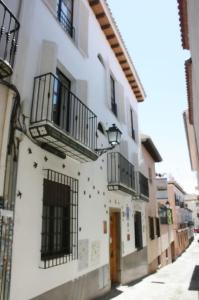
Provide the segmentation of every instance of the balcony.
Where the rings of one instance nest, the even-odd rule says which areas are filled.
[[[95,160],[99,157],[95,151],[97,142],[96,130],[97,132],[97,117],[85,104],[72,93],[66,87],[54,74],[49,73],[36,77],[35,77],[31,112],[30,129],[30,133],[33,139],[35,139],[40,146],[50,152],[60,157],[65,158],[67,155],[81,162],[86,162]]]
[[[138,174],[139,180],[138,179],[139,183],[139,194],[141,199],[147,201],[149,201],[149,193],[148,178],[143,175],[143,174],[139,172]]]
[[[161,205],[163,206],[159,207],[159,212],[160,224],[168,225],[172,225],[173,223],[173,218],[172,209],[165,207],[167,206]]]
[[[17,46],[18,37],[19,29],[20,26],[18,21],[17,20],[11,12],[1,0],[0,1],[0,25],[1,23],[0,32],[0,79],[2,79],[12,75],[15,57]]]
[[[119,153],[117,152],[110,152],[112,153],[108,153],[107,157],[108,163],[108,170],[107,168],[108,176],[108,190],[111,191],[120,191],[129,194],[134,195],[136,192],[135,177],[134,166],[124,157]]]

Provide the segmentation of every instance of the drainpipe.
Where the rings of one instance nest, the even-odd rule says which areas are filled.
[[[14,208],[16,191],[17,171],[18,164],[17,163],[18,155],[18,151],[19,141],[15,137],[15,129],[17,128],[18,118],[18,113],[20,105],[20,96],[18,91],[16,87],[12,84],[4,80],[0,80],[0,85],[6,86],[9,90],[8,95],[8,101],[6,109],[6,117],[4,122],[4,126],[3,141],[1,155],[2,155],[1,160],[5,162],[5,165],[2,166],[3,184],[2,197],[1,201],[0,214],[0,279],[0,300],[9,300],[10,292],[11,273],[12,253],[13,236],[14,222]],[[6,133],[9,137],[7,138]]]

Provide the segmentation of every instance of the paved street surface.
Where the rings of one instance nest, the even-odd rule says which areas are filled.
[[[190,300],[199,300],[199,292],[189,290],[189,288],[194,270],[195,269],[195,280],[192,284],[197,285],[199,291],[199,274],[198,269],[194,267],[199,266],[199,242],[196,241],[199,239],[199,234],[196,234],[195,239],[186,251],[174,263],[167,266],[161,269],[157,272],[149,276],[142,280],[138,283],[134,285],[119,286],[108,295],[101,299],[134,300]]]

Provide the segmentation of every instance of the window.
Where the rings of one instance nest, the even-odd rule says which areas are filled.
[[[180,199],[178,195],[177,194],[173,195],[175,196],[175,206],[179,206],[180,204]]]
[[[135,135],[134,122],[133,111],[130,107],[130,112],[131,126],[131,135],[135,142]]]
[[[41,259],[44,263],[44,268],[46,268],[65,263],[69,260],[76,259],[77,255],[77,209],[78,201],[77,197],[78,189],[78,182],[77,180],[51,170],[46,170],[46,177],[43,182],[43,205],[42,228],[41,257]]]
[[[117,110],[117,106],[115,98],[115,81],[112,76],[110,76],[111,90],[111,109],[112,111],[115,115],[116,116],[118,115]]]
[[[154,219],[156,220],[156,233],[157,237],[160,237],[160,227],[159,218]]]
[[[154,217],[149,217],[149,235],[151,240],[155,239],[154,225],[153,218]]]
[[[137,211],[136,210],[134,217],[134,222],[135,238],[135,246],[138,250],[143,248],[142,233],[142,225],[141,212]]]
[[[74,36],[73,19],[73,0],[58,0],[58,9],[57,13],[58,19],[65,31],[69,33],[72,38]]]
[[[69,79],[63,75],[63,74],[58,68],[56,71],[57,78],[54,82],[53,99],[53,122],[60,127],[68,132],[69,132],[70,120],[70,108],[71,104],[70,97],[70,89],[71,83]]]

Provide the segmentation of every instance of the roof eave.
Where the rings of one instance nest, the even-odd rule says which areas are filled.
[[[105,36],[117,59],[124,73],[138,102],[143,102],[146,97],[145,92],[140,80],[133,63],[127,50],[124,42],[118,28],[116,23],[113,17],[110,9],[106,0],[88,0],[89,3]]]
[[[147,136],[142,135],[141,137],[141,141],[146,150],[148,151],[151,156],[154,160],[156,162],[161,162],[163,160],[159,152],[153,142],[151,138]]]

